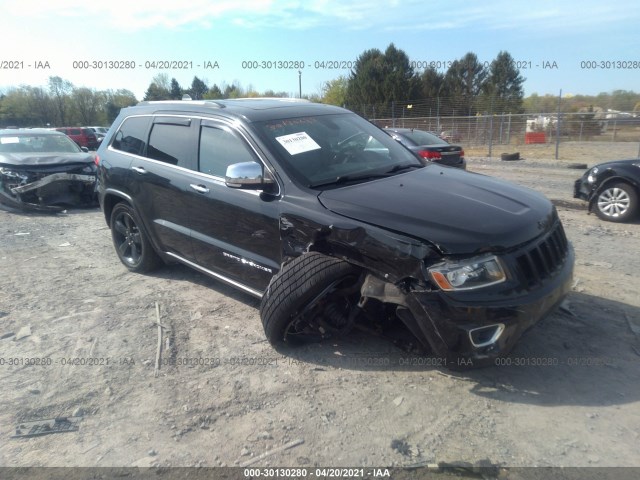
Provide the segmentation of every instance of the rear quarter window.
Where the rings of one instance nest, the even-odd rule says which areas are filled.
[[[189,125],[182,125],[159,123],[155,123],[152,128],[147,149],[147,157],[162,162],[185,167],[188,166],[188,157],[193,140],[190,134],[191,129]]]
[[[124,120],[115,135],[111,147],[114,149],[124,152],[137,155],[143,155],[146,145],[146,137],[150,120],[150,117],[131,117]]]

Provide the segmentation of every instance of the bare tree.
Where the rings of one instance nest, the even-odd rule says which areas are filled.
[[[58,76],[49,77],[49,90],[56,108],[56,114],[55,123],[59,126],[67,125],[70,97],[74,87],[70,81],[65,80]]]

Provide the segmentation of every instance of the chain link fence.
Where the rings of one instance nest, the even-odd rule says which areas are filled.
[[[408,102],[395,102],[385,105],[344,105],[382,128],[411,128],[429,131],[452,143],[458,143],[468,146],[486,146],[490,157],[494,146],[545,145],[556,145],[556,151],[563,142],[638,142],[638,158],[640,158],[640,112],[616,110],[590,106],[579,108],[575,111],[563,111],[567,108],[558,97],[558,107],[555,112],[549,110],[527,113],[509,113],[507,102],[496,102],[489,99],[453,102],[449,99],[437,99]]]

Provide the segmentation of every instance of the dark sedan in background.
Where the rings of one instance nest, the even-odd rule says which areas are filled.
[[[95,191],[96,173],[95,156],[78,147],[69,137],[62,133],[43,129],[0,129],[0,202],[11,207],[26,210],[55,211],[61,210],[66,206],[88,206],[97,204]]]
[[[589,202],[589,212],[594,211],[598,217],[604,220],[615,222],[625,222],[637,216],[639,210],[638,201],[640,194],[640,159],[632,159],[607,162],[595,166],[586,171],[584,175],[574,183],[574,198],[579,198]]]
[[[416,129],[402,128],[386,128],[385,131],[392,137],[424,159],[444,165],[466,169],[466,161],[464,157],[464,151],[461,146],[451,144],[439,137],[426,131]]]

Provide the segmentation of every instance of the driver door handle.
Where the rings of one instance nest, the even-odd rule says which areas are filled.
[[[203,185],[194,184],[190,184],[190,187],[197,192],[203,194],[209,193],[210,189]]]
[[[142,167],[138,167],[134,166],[130,168],[136,172],[136,173],[141,174],[145,174],[148,172]]]

